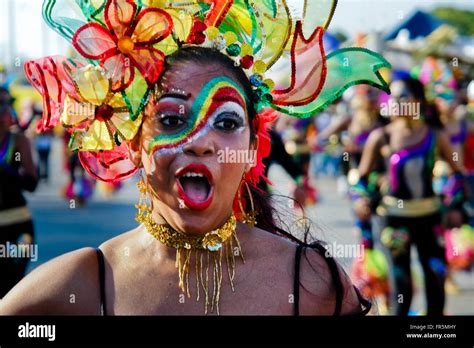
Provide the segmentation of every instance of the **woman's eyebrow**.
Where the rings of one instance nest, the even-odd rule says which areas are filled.
[[[172,92],[169,92],[162,94],[159,96],[159,100],[167,98],[179,99],[184,100],[188,100],[191,98],[191,94],[189,93],[185,94],[187,93]]]

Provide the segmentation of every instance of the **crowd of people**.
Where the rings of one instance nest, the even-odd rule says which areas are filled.
[[[415,287],[412,275],[412,245],[416,247],[419,260],[422,266],[427,303],[427,314],[442,314],[445,309],[445,290],[454,293],[460,290],[451,275],[456,271],[468,271],[472,269],[474,252],[472,164],[473,156],[472,138],[474,134],[473,106],[474,102],[474,82],[467,80],[456,81],[455,86],[443,86],[440,81],[422,80],[412,72],[393,71],[390,96],[371,87],[361,86],[351,90],[328,111],[313,118],[303,127],[286,127],[283,132],[290,139],[288,149],[306,159],[305,163],[313,162],[311,175],[316,178],[329,174],[338,179],[338,191],[352,200],[354,228],[365,251],[365,257],[354,261],[351,275],[365,295],[378,299],[380,313],[408,315]],[[387,113],[383,110],[386,105],[397,105],[399,108]],[[292,144],[297,138],[302,145],[299,151]],[[440,93],[433,93],[433,84]],[[325,120],[329,112],[330,122]]]

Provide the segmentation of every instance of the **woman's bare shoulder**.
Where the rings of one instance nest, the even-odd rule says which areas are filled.
[[[336,307],[336,288],[335,284],[339,280],[342,287],[341,291],[342,299],[342,303],[341,314],[354,314],[360,312],[361,308],[361,304],[351,280],[342,267],[335,259],[330,258],[322,244],[314,245],[314,247],[305,246],[301,248],[299,267],[299,311],[301,315],[333,315]],[[253,249],[257,250],[260,258],[264,257],[276,264],[280,264],[280,267],[290,270],[292,281],[297,276],[296,271],[297,242],[292,241],[287,238],[258,229],[253,229],[257,237]],[[330,264],[333,269],[330,269]]]
[[[83,248],[55,258],[35,269],[16,285],[0,302],[0,315],[91,315],[98,314],[99,308],[99,279],[97,254],[95,248]]]
[[[331,315],[335,314],[337,293],[338,291],[342,299],[340,314],[344,315],[351,314],[355,314],[361,311],[361,304],[351,280],[340,264],[328,254],[323,247],[317,248],[311,248],[307,247],[302,250],[300,265],[300,315]],[[335,287],[337,282],[342,286],[339,290]]]

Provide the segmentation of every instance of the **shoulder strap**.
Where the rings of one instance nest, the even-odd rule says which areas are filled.
[[[96,247],[97,257],[98,255],[99,273],[100,295],[100,312],[102,316],[106,316],[107,311],[106,310],[106,306],[105,285],[105,264],[104,255],[101,249]]]
[[[299,300],[300,280],[299,282],[300,276],[300,268],[301,254],[303,246],[304,245],[298,244],[296,249],[295,262],[294,284],[294,289],[293,293],[294,297],[294,314],[295,316],[299,316]]]
[[[334,316],[338,316],[341,314],[343,298],[344,293],[343,290],[343,284],[342,284],[338,268],[336,263],[334,259],[328,254],[326,249],[322,244],[318,243],[314,243],[312,246],[319,251],[326,261],[330,271],[333,281],[335,288],[336,297],[336,301],[335,310],[333,314]]]
[[[369,300],[363,297],[360,292],[356,286],[354,286],[354,289],[358,298],[358,299],[362,306],[363,307],[361,311],[354,313],[353,316],[364,316],[368,314],[372,307],[372,302]]]
[[[310,247],[316,250],[323,256],[327,263],[334,283],[336,295],[336,303],[335,310],[333,315],[338,317],[341,313],[343,297],[343,286],[340,277],[336,262],[333,258],[327,255],[326,250],[320,243],[313,243]],[[295,316],[299,316],[299,299],[300,277],[300,271],[301,257],[303,245],[299,243],[296,249],[295,262],[294,292],[294,312]]]

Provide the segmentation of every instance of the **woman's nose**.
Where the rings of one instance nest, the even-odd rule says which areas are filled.
[[[213,138],[211,134],[203,134],[197,138],[185,144],[184,149],[184,153],[195,156],[209,156],[215,154],[215,147]]]

